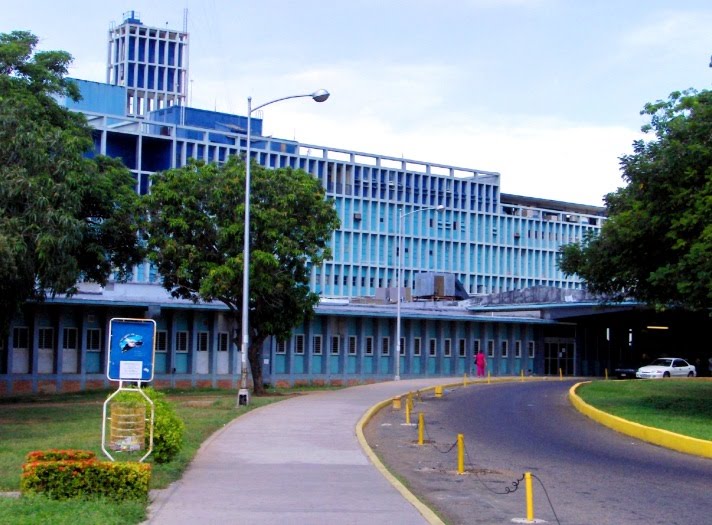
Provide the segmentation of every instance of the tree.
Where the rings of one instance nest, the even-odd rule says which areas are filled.
[[[174,297],[206,302],[219,301],[225,304],[237,326],[241,321],[243,266],[245,163],[232,156],[225,164],[219,165],[193,161],[184,167],[153,175],[151,194],[144,199],[150,220],[145,227],[150,258],[156,265],[164,287]],[[260,353],[263,343],[269,335],[286,340],[294,326],[308,319],[318,301],[318,295],[309,290],[310,270],[331,255],[327,243],[338,224],[338,217],[332,203],[324,199],[325,193],[319,181],[304,171],[287,168],[271,170],[254,163],[251,169],[250,295],[249,358],[255,394],[264,393]]]
[[[586,236],[581,245],[568,245],[561,248],[560,268],[568,275],[578,274],[590,291],[618,300],[629,297],[660,307],[678,306],[696,310],[708,309],[712,303],[712,91],[689,91],[672,93],[668,100],[647,104],[641,114],[650,115],[650,123],[642,128],[645,133],[654,133],[655,138],[647,142],[641,140],[634,142],[632,154],[621,157],[622,176],[627,185],[606,196],[608,217],[599,234]]]
[[[77,281],[90,280],[103,284],[116,272],[119,277],[128,275],[132,266],[143,259],[135,237],[141,215],[131,173],[118,161],[102,157],[89,158],[94,149],[91,131],[83,116],[59,105],[55,97],[79,98],[78,87],[65,77],[72,56],[62,51],[34,52],[39,39],[30,33],[18,31],[0,35],[0,210],[0,319],[3,329],[24,302],[75,291]]]

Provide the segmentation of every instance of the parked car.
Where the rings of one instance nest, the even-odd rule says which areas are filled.
[[[631,364],[623,363],[614,369],[614,377],[621,379],[635,379],[637,370],[638,370],[639,366]]]
[[[671,358],[667,357],[657,359],[650,364],[639,368],[636,373],[636,378],[646,378],[650,379],[655,378],[680,377],[694,377],[696,374],[696,368],[685,360],[680,358]]]

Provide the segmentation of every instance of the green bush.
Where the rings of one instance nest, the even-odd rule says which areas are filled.
[[[34,493],[41,493],[52,499],[60,500],[81,497],[89,498],[102,497],[114,501],[133,500],[147,501],[151,469],[150,464],[140,463],[106,462],[99,461],[94,458],[80,460],[74,459],[53,459],[37,460],[36,458],[56,457],[56,451],[39,451],[28,454],[28,462],[23,465],[20,486],[23,494]]]
[[[33,462],[58,461],[63,460],[75,460],[79,461],[84,460],[91,460],[96,458],[96,454],[94,452],[86,450],[70,449],[48,449],[50,450],[33,451],[27,454],[26,458],[26,462],[30,463]]]
[[[152,459],[157,463],[168,463],[182,450],[185,425],[163,393],[150,387],[142,390],[153,402],[155,411],[154,422],[153,445]],[[124,403],[136,403],[143,400],[139,393],[127,391],[117,395],[112,401]],[[146,447],[149,447],[150,433],[150,420],[148,420],[145,432]]]

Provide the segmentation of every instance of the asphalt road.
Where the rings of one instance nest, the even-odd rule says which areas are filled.
[[[680,525],[712,523],[712,460],[686,455],[644,443],[600,426],[576,411],[567,400],[567,393],[573,382],[553,380],[540,382],[488,384],[475,385],[449,391],[442,399],[429,402],[427,407],[428,437],[436,443],[444,443],[459,433],[464,434],[468,470],[516,474],[530,472],[536,477],[534,484],[535,517],[551,523],[558,517],[561,524],[643,524]],[[501,492],[502,484],[493,488]]]

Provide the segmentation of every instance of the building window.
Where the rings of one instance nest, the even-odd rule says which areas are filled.
[[[53,340],[54,334],[54,328],[40,328],[38,332],[38,349],[45,349],[50,350],[54,348]]]
[[[339,336],[332,336],[331,341],[331,353],[332,355],[336,355],[340,353],[340,349],[339,346],[340,340]]]
[[[208,350],[209,333],[204,331],[198,332],[198,345],[197,350],[200,352],[207,352]]]
[[[229,347],[229,334],[226,332],[219,332],[218,335],[218,352],[227,352]]]
[[[184,353],[188,352],[188,331],[177,331],[176,334],[176,342],[175,346],[176,348],[176,352]]]
[[[101,330],[96,328],[86,329],[86,347],[87,351],[101,351]]]
[[[366,338],[365,345],[366,343],[365,351],[365,355],[373,355],[373,337],[371,336],[367,336]]]
[[[462,338],[458,340],[458,356],[461,357],[466,357],[466,340]]]
[[[383,337],[382,339],[381,352],[383,356],[387,356],[390,355],[389,341],[389,337]]]
[[[505,358],[508,357],[508,341],[506,340],[502,341],[501,342],[501,357]]]
[[[406,354],[405,343],[405,339],[406,338],[402,337],[400,339],[400,346],[399,353],[402,357],[403,356]]]
[[[29,331],[28,327],[13,327],[13,349],[29,349]]]
[[[515,358],[521,358],[521,341],[517,340],[516,342],[515,340]]]
[[[495,344],[494,340],[488,340],[487,345],[487,356],[490,357],[494,357],[494,352]]]
[[[167,344],[167,331],[161,330],[156,332],[156,352],[160,352],[163,353],[167,352],[168,345]]]
[[[447,357],[451,357],[452,353],[451,343],[451,339],[448,338],[444,340],[444,356]]]
[[[432,356],[436,356],[437,354],[437,342],[435,338],[430,338],[429,341],[429,355]]]
[[[349,336],[348,341],[348,354],[351,355],[356,355],[357,353],[357,336]]]
[[[474,341],[473,339],[473,355],[475,355],[480,352],[480,341],[479,339],[475,339]]]
[[[421,354],[421,338],[418,337],[413,339],[413,355],[416,356],[420,356]]]
[[[312,339],[312,351],[314,355],[321,355],[322,353],[322,336],[320,335],[314,335]]]
[[[287,344],[286,346],[286,341],[282,340],[278,340],[276,344],[276,353],[279,354],[286,354],[286,350]]]
[[[63,328],[63,337],[62,348],[65,350],[76,350],[78,341],[78,333],[77,328]]]
[[[529,358],[534,358],[535,356],[535,342],[533,341],[529,341],[528,344],[528,354]]]
[[[305,342],[305,338],[303,334],[299,334],[295,335],[295,346],[294,353],[297,355],[303,355],[304,353]]]

